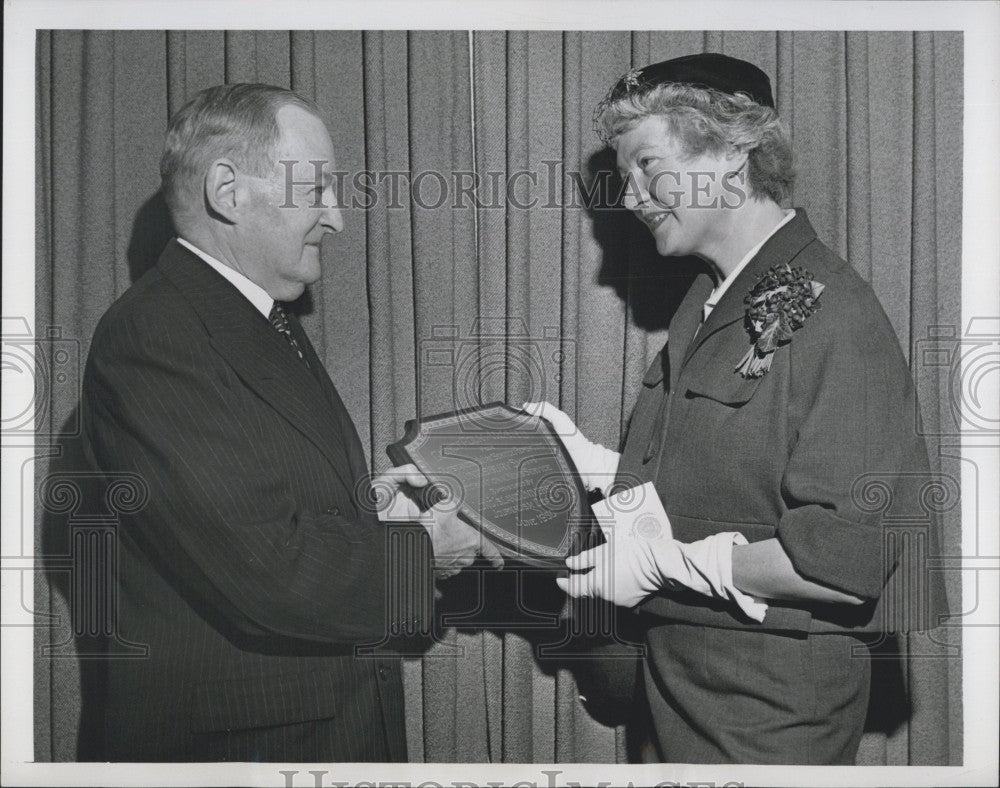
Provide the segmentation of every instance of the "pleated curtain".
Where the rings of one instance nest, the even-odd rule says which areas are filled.
[[[356,422],[375,471],[389,466],[384,447],[401,436],[405,420],[479,402],[548,399],[572,415],[588,438],[617,447],[644,369],[664,341],[667,322],[694,270],[690,262],[658,259],[644,230],[629,215],[584,207],[579,192],[613,164],[592,131],[592,109],[611,84],[631,67],[692,52],[717,51],[753,61],[771,75],[779,111],[791,130],[798,176],[793,204],[805,208],[819,235],[872,283],[910,360],[931,434],[950,417],[946,380],[920,363],[914,350],[933,327],[960,325],[963,49],[961,33],[856,32],[202,31],[51,31],[37,36],[36,330],[56,325],[86,351],[97,320],[110,303],[153,264],[171,232],[159,191],[158,162],[167,120],[194,92],[217,83],[257,81],[292,87],[321,106],[348,189],[344,231],[323,243],[324,277],[300,305],[306,328]],[[461,621],[425,654],[406,658],[404,670],[410,758],[430,762],[621,762],[627,757],[622,730],[599,723],[585,710],[568,666],[538,657],[532,638],[494,626],[461,626]],[[858,759],[867,764],[961,763],[961,664],[947,631],[901,639],[901,650],[928,658],[876,660],[871,720]],[[36,759],[75,760],[84,690],[75,660],[38,658],[35,667]],[[37,629],[38,648],[67,640],[70,618],[65,583],[51,573],[37,574],[36,609],[57,623]],[[52,388],[42,426],[55,431],[74,419],[77,388]],[[40,439],[35,484],[79,450],[71,431],[49,447]],[[945,513],[946,555],[960,554],[959,507]],[[38,510],[35,551],[52,552],[54,519]],[[930,445],[936,468],[958,477],[958,460],[935,437]],[[476,585],[458,583],[453,610],[476,607]],[[948,577],[951,608],[960,610],[958,577]],[[453,348],[451,362],[440,364],[440,348]],[[456,187],[474,184],[478,203]]]

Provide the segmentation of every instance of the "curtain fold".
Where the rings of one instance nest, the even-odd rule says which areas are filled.
[[[374,471],[389,466],[384,447],[401,436],[406,419],[484,402],[547,399],[567,411],[591,440],[618,446],[645,367],[666,339],[666,324],[697,267],[690,261],[663,262],[638,222],[586,199],[615,165],[592,131],[592,109],[619,76],[633,66],[699,51],[720,51],[755,62],[772,76],[777,106],[791,131],[798,176],[793,203],[806,209],[820,236],[872,283],[912,364],[935,470],[960,478],[948,371],[926,367],[916,349],[936,326],[961,331],[962,34],[930,32],[474,31],[59,31],[38,33],[36,113],[36,334],[56,325],[85,352],[97,321],[109,304],[150,267],[172,233],[159,188],[158,163],[168,117],[197,91],[220,82],[261,81],[292,87],[318,102],[334,143],[346,228],[323,244],[324,276],[299,305],[306,328],[356,422]],[[425,762],[625,762],[625,733],[594,720],[582,704],[568,663],[539,653],[540,637],[530,626],[554,612],[515,604],[534,597],[530,580],[456,578],[448,582],[442,607],[452,623],[429,650],[406,656],[404,672],[410,757]],[[897,717],[873,714],[857,760],[869,764],[961,763],[961,659],[940,656],[959,642],[954,629],[900,639],[899,650],[927,657],[879,661],[873,707],[906,704]],[[76,660],[39,657],[35,667],[36,759],[75,760],[86,738],[85,685]],[[79,447],[72,427],[79,389],[52,387],[41,427],[63,435],[48,448],[40,443],[34,484],[73,462]],[[68,579],[56,571],[37,574],[35,603],[55,624],[36,630],[39,649],[72,639]],[[66,553],[65,521],[38,509],[35,548],[41,554]],[[960,555],[960,506],[943,511],[946,555]],[[947,578],[952,610],[961,610],[958,575]],[[500,594],[511,604],[498,613],[483,601]],[[602,187],[614,192],[615,174]]]

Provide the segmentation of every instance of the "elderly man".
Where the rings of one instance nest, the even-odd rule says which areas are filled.
[[[200,92],[170,123],[161,166],[163,190],[177,233],[156,265],[110,308],[96,329],[85,376],[82,406],[87,457],[102,472],[137,471],[149,485],[149,504],[121,526],[118,627],[123,638],[149,646],[148,659],[109,661],[104,735],[108,760],[389,761],[406,759],[399,660],[385,657],[384,645],[392,632],[426,630],[435,566],[440,577],[469,564],[484,550],[495,564],[500,556],[471,527],[436,509],[423,514],[403,497],[395,480],[426,483],[413,469],[398,470],[383,481],[396,486],[395,509],[420,522],[389,526],[376,518],[363,448],[351,419],[302,327],[284,306],[321,277],[321,240],[344,226],[332,189],[333,143],[314,104],[291,91],[264,85],[226,85]]]

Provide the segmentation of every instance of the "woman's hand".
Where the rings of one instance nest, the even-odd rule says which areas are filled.
[[[717,597],[735,604],[746,616],[759,622],[763,620],[768,606],[736,588],[732,575],[732,554],[734,544],[746,544],[746,538],[735,532],[720,533],[692,543],[682,543],[665,535],[667,531],[662,530],[652,535],[644,535],[627,528],[613,527],[607,532],[608,542],[567,559],[566,564],[574,574],[555,580],[560,588],[572,597],[597,597],[623,607],[634,607],[655,591],[685,588],[708,597]]]
[[[551,424],[568,452],[587,490],[599,489],[606,492],[615,479],[620,458],[620,454],[601,445],[590,441],[586,438],[567,414],[547,402],[527,402],[522,405],[522,410],[530,414],[544,418]]]
[[[644,537],[636,537],[621,529],[612,528],[605,532],[607,540],[604,544],[565,559],[571,574],[567,577],[556,577],[556,584],[572,598],[590,597],[605,600],[622,607],[631,608],[659,589],[663,582],[652,555],[650,540]],[[674,540],[663,537],[663,549],[670,549],[670,545]]]

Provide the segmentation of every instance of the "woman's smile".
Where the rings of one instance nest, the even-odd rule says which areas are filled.
[[[667,219],[670,214],[669,210],[661,212],[638,212],[639,218],[648,226],[651,231],[656,229],[659,225]]]

